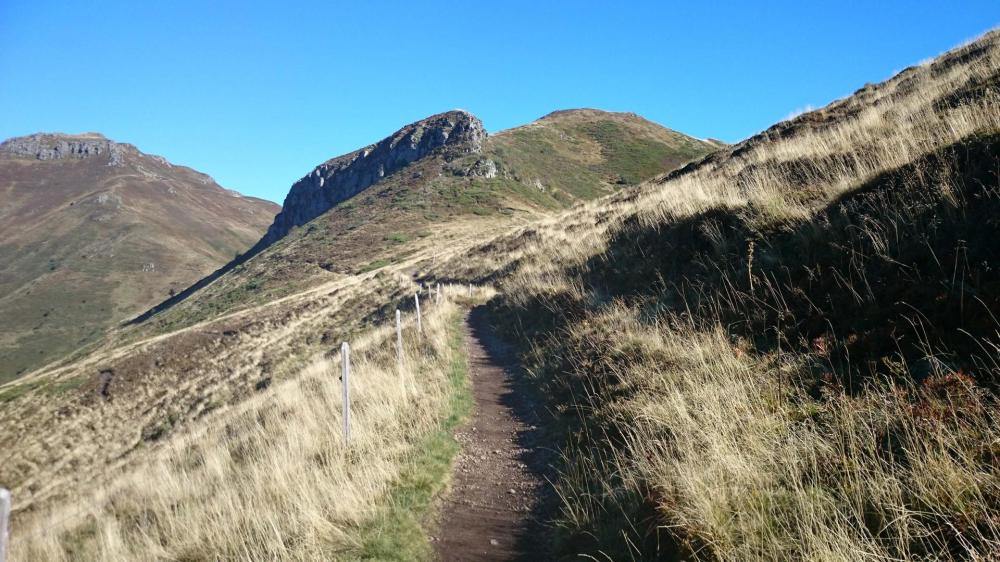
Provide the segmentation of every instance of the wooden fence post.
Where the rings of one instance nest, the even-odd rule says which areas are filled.
[[[400,373],[402,375],[403,365],[403,344],[401,326],[401,314],[398,308],[396,309],[395,316],[395,324],[397,339],[396,345],[397,349],[397,360]]]
[[[343,394],[342,405],[343,411],[342,415],[343,421],[343,432],[345,443],[350,441],[350,387],[349,383],[350,371],[350,348],[348,342],[343,342],[341,347],[342,371],[342,382]]]
[[[468,294],[469,298],[472,298],[473,292],[472,285],[473,284],[469,283],[468,288]]]
[[[440,283],[436,283],[436,288],[435,303],[436,305],[440,304],[441,296],[441,288]]]
[[[414,297],[415,301],[416,312],[418,332],[422,335],[422,325],[420,304],[419,297],[419,293],[415,293]]]
[[[9,548],[9,526],[11,507],[11,494],[9,490],[0,487],[0,562],[6,562]]]

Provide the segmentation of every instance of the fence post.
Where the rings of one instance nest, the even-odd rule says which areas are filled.
[[[350,371],[350,348],[348,342],[343,342],[341,347],[342,379],[343,396],[342,403],[343,432],[345,443],[350,441],[350,387],[349,383]]]
[[[468,285],[468,294],[469,298],[472,298],[473,292],[472,285],[470,282]]]
[[[418,332],[422,335],[422,325],[420,304],[419,297],[419,293],[415,293],[414,297],[415,301],[416,312]]]
[[[441,288],[440,283],[436,283],[436,288],[435,303],[436,305],[440,304],[441,294]]]
[[[397,339],[396,343],[397,351],[397,360],[400,373],[402,375],[403,363],[403,344],[401,326],[401,314],[398,308],[396,309],[395,316],[395,324]]]
[[[11,507],[11,495],[10,491],[4,488],[0,488],[0,562],[6,562],[9,545],[9,526]]]

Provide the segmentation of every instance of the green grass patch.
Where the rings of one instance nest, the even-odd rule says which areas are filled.
[[[58,395],[76,390],[83,386],[88,381],[88,377],[81,375],[75,376],[59,380],[51,383],[45,386],[44,390],[51,395]]]
[[[680,142],[675,147],[653,139],[631,136],[624,127],[612,121],[600,121],[583,125],[580,129],[596,140],[601,146],[606,163],[597,170],[605,176],[618,176],[617,183],[624,184],[635,184],[705,153],[706,149],[687,140]]]
[[[0,390],[0,403],[10,402],[27,394],[42,385],[42,381],[34,381],[32,382],[18,384],[2,390]]]
[[[385,236],[383,240],[390,242],[394,244],[402,244],[410,241],[410,237],[406,234],[402,233],[392,233]]]
[[[462,316],[457,314],[451,324],[451,346],[455,352],[448,373],[452,391],[446,415],[440,428],[415,447],[417,453],[402,470],[400,477],[393,487],[389,504],[372,524],[362,530],[362,545],[358,558],[365,560],[430,560],[434,554],[425,530],[425,523],[436,497],[444,487],[454,458],[461,448],[453,435],[455,428],[472,412],[473,402],[468,373],[468,363],[461,324]]]
[[[364,273],[372,271],[386,266],[391,264],[393,262],[391,260],[384,258],[380,258],[368,263],[360,268],[360,273]]]

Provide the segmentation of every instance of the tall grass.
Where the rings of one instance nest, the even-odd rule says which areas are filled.
[[[795,354],[753,355],[737,345],[720,329],[704,332],[679,323],[644,322],[628,307],[616,306],[588,319],[587,325],[571,329],[561,347],[575,367],[559,384],[574,389],[573,408],[589,419],[591,436],[568,449],[566,467],[558,488],[563,499],[562,524],[572,536],[593,533],[607,513],[635,512],[635,502],[649,502],[661,514],[655,519],[677,539],[673,552],[696,558],[726,560],[845,560],[978,559],[1000,551],[1000,466],[981,455],[1000,441],[1000,428],[990,410],[996,405],[970,386],[960,394],[937,395],[926,386],[877,385],[859,397],[833,391],[821,400],[809,395],[795,383],[808,371],[808,358]],[[623,528],[619,554],[649,555],[656,547],[639,548],[659,531],[647,521],[635,520]],[[604,536],[594,548],[614,553],[613,538]],[[595,355],[611,358],[595,364]],[[938,384],[955,382],[945,377]]]
[[[69,512],[81,505],[90,506],[84,515],[54,526],[65,514],[58,508],[18,517],[13,531],[12,560],[236,560],[314,560],[360,556],[379,514],[391,499],[394,485],[427,438],[446,421],[455,389],[454,363],[464,361],[454,338],[459,308],[450,298],[425,309],[422,338],[411,323],[406,325],[404,369],[398,370],[392,327],[377,328],[357,340],[352,350],[352,438],[348,445],[341,436],[341,390],[337,357],[319,357],[294,378],[207,420],[146,457],[143,463],[114,479],[95,494],[83,494],[63,504]],[[465,292],[459,287],[446,294]]]
[[[513,278],[505,292],[517,299],[521,283],[533,286],[563,285],[563,272],[605,252],[609,238],[626,223],[635,221],[649,227],[678,221],[710,210],[749,210],[761,229],[777,224],[802,222],[835,199],[875,177],[939,149],[975,135],[1000,130],[1000,32],[994,30],[975,42],[956,49],[931,62],[906,70],[882,84],[870,86],[845,99],[778,125],[726,150],[709,155],[704,161],[627,191],[580,204],[556,216],[516,229],[453,259],[427,264],[426,269],[445,277],[463,276],[478,279]]]
[[[997,307],[993,219],[997,191],[994,161],[970,162],[972,157],[996,158],[990,147],[1000,129],[1000,33],[992,32],[977,41],[817,111],[780,124],[699,164],[626,193],[576,207],[559,217],[512,232],[439,269],[462,267],[469,277],[491,278],[500,272],[501,297],[494,307],[509,333],[531,350],[525,357],[560,418],[569,424],[561,476],[554,484],[561,500],[559,552],[602,559],[809,560],[988,560],[1000,552],[1000,465],[997,461],[996,380]],[[961,311],[976,296],[977,318]],[[976,250],[984,263],[968,263]]]

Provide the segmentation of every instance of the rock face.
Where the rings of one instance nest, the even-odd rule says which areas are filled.
[[[16,157],[33,158],[39,160],[55,160],[71,158],[86,158],[107,157],[109,166],[121,167],[126,153],[137,150],[130,145],[117,143],[97,133],[79,135],[36,134],[10,139],[0,144],[0,154]]]
[[[456,154],[480,153],[487,134],[480,120],[468,112],[456,110],[435,115],[407,126],[379,142],[359,150],[330,160],[317,167],[309,174],[294,184],[284,202],[283,209],[255,249],[261,249],[284,237],[293,227],[303,225],[343,201],[364,190],[407,165],[436,151],[446,151]]]

